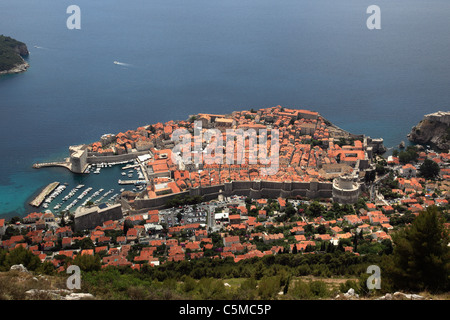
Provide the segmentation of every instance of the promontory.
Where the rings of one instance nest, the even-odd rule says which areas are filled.
[[[26,58],[29,54],[26,44],[25,44],[10,37],[2,35],[0,35],[0,75],[7,74],[11,74],[18,73],[26,71],[29,65],[24,59],[25,56]]]
[[[440,111],[425,115],[423,119],[415,126],[413,127],[411,131],[408,135],[408,139],[413,142],[421,144],[432,144],[442,150],[448,150],[450,146],[450,111]]]

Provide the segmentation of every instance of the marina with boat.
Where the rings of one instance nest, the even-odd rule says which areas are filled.
[[[142,171],[143,168],[137,160],[130,160],[113,163],[103,163],[89,164],[83,174],[75,176],[81,183],[72,185],[67,182],[54,182],[45,187],[34,200],[30,202],[32,206],[58,214],[62,214],[74,211],[79,207],[87,207],[104,203],[114,203],[119,197],[122,192],[126,191],[139,192],[145,189],[147,182]],[[112,185],[112,183],[122,185],[120,189]],[[116,179],[117,175],[123,179]],[[91,172],[95,176],[90,176]],[[124,180],[125,177],[130,180]]]

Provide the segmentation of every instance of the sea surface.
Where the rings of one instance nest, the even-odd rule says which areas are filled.
[[[0,32],[28,44],[30,69],[25,73],[0,77],[0,215],[7,217],[23,215],[36,210],[26,204],[45,186],[53,180],[68,184],[68,190],[79,183],[98,189],[119,189],[120,167],[106,168],[98,175],[77,176],[61,168],[31,169],[32,164],[38,161],[58,160],[68,156],[68,145],[97,141],[103,133],[116,133],[143,125],[166,121],[187,119],[190,114],[205,113],[220,113],[277,106],[315,110],[340,127],[350,132],[383,138],[387,147],[396,147],[425,114],[449,109],[450,101],[450,18],[450,2],[446,0],[220,0],[99,0],[1,0],[0,5]],[[69,30],[66,26],[67,8],[74,4],[81,8],[81,30]],[[369,30],[366,26],[367,8],[374,4],[381,8],[381,30]]]

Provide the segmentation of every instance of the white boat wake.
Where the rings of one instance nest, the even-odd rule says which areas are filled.
[[[126,66],[133,66],[130,64],[116,61],[112,62],[117,65]]]

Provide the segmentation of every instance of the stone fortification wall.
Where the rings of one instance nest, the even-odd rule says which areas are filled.
[[[439,111],[434,113],[425,115],[425,119],[426,119],[430,121],[440,122],[446,124],[446,125],[450,125],[450,112]]]
[[[160,209],[164,208],[166,202],[178,195],[184,196],[188,195],[193,196],[201,196],[207,201],[217,198],[221,193],[225,196],[239,195],[242,196],[248,196],[252,198],[271,198],[275,199],[279,197],[286,198],[299,196],[311,198],[332,198],[332,184],[328,182],[284,182],[262,181],[231,181],[223,184],[212,186],[208,186],[189,189],[189,191],[173,194],[151,199],[136,199],[133,206],[138,210],[146,208],[153,209]]]
[[[128,154],[117,155],[103,156],[97,153],[88,152],[87,163],[91,164],[96,163],[108,163],[125,161],[134,159],[141,155],[147,154],[150,152],[148,151],[139,151],[141,152],[136,152]]]
[[[103,224],[103,222],[110,220],[118,220],[123,217],[121,205],[118,204],[101,209],[97,207],[87,211],[83,215],[76,212],[74,221],[75,223],[75,231],[83,230],[88,229],[92,229]]]

